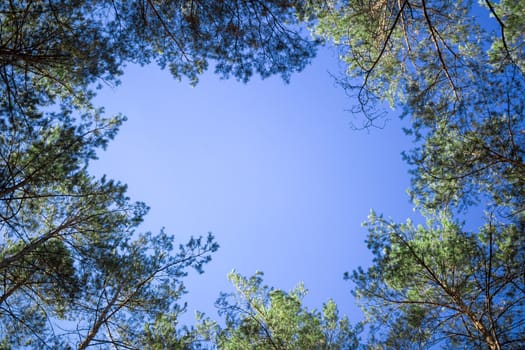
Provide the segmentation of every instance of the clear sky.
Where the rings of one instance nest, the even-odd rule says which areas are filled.
[[[306,300],[309,306],[318,308],[329,298],[333,298],[342,312],[357,321],[360,317],[351,295],[351,284],[342,280],[343,273],[371,261],[364,240],[367,232],[361,227],[371,208],[397,220],[404,220],[414,214],[405,192],[409,185],[408,169],[401,159],[400,152],[411,147],[410,139],[401,132],[401,123],[393,112],[391,121],[384,130],[356,131],[350,128],[354,115],[346,111],[354,103],[334,82],[327,72],[339,72],[336,55],[325,48],[306,70],[293,76],[289,85],[276,77],[264,80],[255,78],[247,84],[221,79],[211,72],[206,73],[195,88],[173,79],[168,72],[155,67],[128,66],[119,87],[101,91],[96,101],[110,113],[121,112],[129,118],[117,137],[92,165],[93,174],[104,174],[128,184],[130,198],[146,202],[152,208],[143,226],[144,230],[157,231],[164,227],[182,243],[191,235],[204,235],[211,230],[221,246],[202,276],[192,273],[186,280],[189,319],[197,309],[216,317],[213,304],[221,291],[232,291],[226,276],[233,268],[247,276],[258,270],[265,272],[265,283],[287,291],[302,280],[310,293]]]

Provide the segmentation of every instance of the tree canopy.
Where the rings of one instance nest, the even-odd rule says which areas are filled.
[[[98,88],[105,84],[116,85],[125,65],[157,63],[178,79],[187,78],[192,85],[210,65],[218,75],[246,81],[255,74],[265,77],[276,74],[287,80],[310,62],[321,39],[336,44],[347,69],[338,82],[357,99],[356,110],[364,117],[362,127],[369,128],[381,122],[383,101],[402,111],[411,124],[405,131],[414,137],[415,146],[403,155],[412,168],[411,200],[427,220],[426,225],[399,224],[374,214],[369,218],[367,243],[374,256],[373,264],[347,275],[355,284],[354,292],[365,311],[369,338],[359,346],[373,349],[440,348],[515,349],[525,348],[525,40],[525,0],[479,1],[399,0],[362,1],[352,0],[188,1],[184,0],[98,1],[32,0],[0,3],[0,347],[6,349],[85,348],[196,348],[207,345],[223,349],[357,349],[357,331],[329,300],[320,312],[303,306],[304,287],[287,292],[263,285],[261,273],[248,278],[233,273],[229,276],[238,293],[222,295],[217,302],[225,324],[206,319],[193,330],[178,327],[178,315],[186,309],[180,299],[185,290],[182,280],[191,267],[200,272],[218,246],[211,234],[180,244],[162,230],[156,234],[139,230],[148,207],[127,197],[125,185],[105,177],[97,178],[88,172],[88,164],[114,138],[125,119],[123,115],[109,116],[92,102]],[[472,218],[472,208],[485,210],[483,218]],[[318,39],[308,38],[307,26]]]
[[[221,326],[216,322],[209,319],[202,320],[199,328],[201,337],[212,342],[212,348],[228,350],[257,349],[265,350],[269,349],[280,350],[288,349],[305,350],[309,349],[348,350],[357,348],[359,327],[351,326],[347,317],[340,317],[336,304],[331,299],[324,304],[322,312],[311,310],[304,306],[302,301],[307,292],[301,284],[288,293],[284,291],[263,285],[263,274],[259,272],[248,278],[242,276],[235,272],[231,272],[228,277],[236,289],[236,293],[223,293],[216,303],[220,315],[223,316],[225,325]]]
[[[490,220],[477,232],[468,232],[447,213],[428,213],[427,225],[415,225],[409,221],[404,224],[398,224],[372,213],[367,224],[369,232],[367,243],[374,256],[374,265],[367,270],[359,269],[348,276],[356,285],[355,295],[362,304],[366,317],[372,321],[372,348],[423,349],[433,346],[439,348],[504,349],[519,349],[524,345],[525,315],[525,284],[523,267],[525,263],[525,238],[519,228],[512,225],[502,225]]]
[[[279,73],[286,81],[292,72],[301,70],[314,55],[316,43],[289,27],[298,23],[293,11],[301,2],[263,1],[96,1],[32,0],[1,2],[0,12],[0,343],[3,348],[43,349],[48,348],[155,348],[168,319],[175,330],[177,316],[185,309],[179,298],[185,291],[182,280],[191,266],[200,272],[218,246],[212,235],[191,239],[185,244],[176,244],[173,237],[163,232],[157,234],[140,232],[139,226],[148,209],[145,204],[132,202],[126,195],[126,186],[114,180],[93,177],[88,171],[88,165],[116,134],[125,117],[120,115],[108,116],[92,103],[97,88],[104,84],[116,84],[124,66],[130,63],[147,64],[154,61],[177,78],[187,77],[193,85],[210,63],[222,77],[234,77],[246,82],[254,73],[264,77]],[[172,334],[174,344],[182,344],[178,334]]]
[[[365,116],[365,127],[373,125],[381,115],[377,102],[385,101],[404,110],[404,115],[412,120],[412,127],[407,131],[415,136],[417,147],[406,153],[406,159],[413,167],[413,197],[428,206],[437,207],[450,204],[464,205],[488,203],[506,209],[508,215],[522,216],[524,208],[525,146],[524,89],[525,49],[523,38],[515,33],[523,33],[524,22],[516,18],[525,5],[520,1],[481,1],[480,6],[471,1],[384,1],[375,2],[357,1],[312,1],[313,12],[320,17],[315,29],[320,35],[334,42],[341,51],[341,58],[347,65],[346,76],[340,83],[357,97],[357,110]]]
[[[525,320],[523,315],[525,295],[523,272],[525,213],[525,43],[522,35],[525,23],[522,16],[525,6],[523,1],[455,1],[412,0],[390,1],[314,1],[309,2],[305,14],[319,17],[313,28],[317,34],[337,45],[348,68],[339,83],[357,99],[356,110],[364,116],[363,128],[376,126],[382,116],[380,103],[385,102],[403,110],[403,115],[411,121],[407,133],[414,136],[415,147],[403,155],[411,166],[412,182],[410,193],[416,207],[428,220],[427,225],[397,224],[373,214],[366,224],[369,228],[368,245],[374,255],[373,265],[367,269],[359,269],[348,275],[356,284],[355,293],[363,306],[371,332],[370,348],[398,348],[463,347],[485,349],[518,349],[524,346]],[[465,229],[464,220],[479,228],[475,233]],[[473,217],[472,208],[485,210],[482,218]]]

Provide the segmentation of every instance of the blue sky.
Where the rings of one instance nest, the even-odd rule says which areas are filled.
[[[173,79],[168,72],[153,66],[144,67],[130,66],[126,69],[120,86],[101,90],[96,101],[110,113],[122,112],[129,118],[116,138],[91,166],[93,174],[104,174],[128,184],[130,198],[146,202],[152,208],[142,229],[156,231],[164,227],[182,243],[191,235],[204,235],[211,230],[221,246],[203,275],[191,274],[186,280],[189,317],[198,309],[215,317],[213,304],[221,291],[232,291],[226,276],[233,268],[247,276],[258,270],[264,271],[266,284],[287,290],[302,281],[310,292],[306,300],[308,306],[320,308],[323,301],[333,297],[342,312],[356,321],[360,316],[350,293],[351,284],[342,280],[343,273],[371,262],[364,240],[367,232],[361,227],[371,208],[397,220],[404,220],[414,214],[405,192],[409,185],[408,167],[401,160],[400,152],[411,147],[410,139],[401,132],[401,123],[392,112],[391,121],[384,130],[356,131],[350,127],[354,115],[347,111],[354,102],[335,84],[328,72],[337,73],[339,69],[336,54],[324,48],[312,64],[286,84],[276,77],[264,80],[255,78],[247,84],[221,79],[209,71],[195,88]]]

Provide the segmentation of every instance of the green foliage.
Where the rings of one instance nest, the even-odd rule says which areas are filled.
[[[228,276],[236,289],[236,293],[230,294],[222,294],[217,303],[220,315],[224,317],[225,326],[221,327],[215,322],[208,319],[202,320],[198,329],[204,339],[212,342],[212,348],[237,350],[246,349],[332,349],[353,349],[357,348],[356,328],[351,327],[346,317],[340,318],[336,304],[331,300],[324,304],[322,312],[308,309],[301,303],[307,292],[301,284],[288,293],[262,284],[263,274],[259,272],[250,278],[246,278],[232,271]]]
[[[130,62],[144,64],[155,61],[162,67],[168,67],[176,78],[187,77],[193,84],[212,61],[215,65],[216,71],[224,76],[232,76],[245,81],[255,73],[265,77],[276,73],[287,79],[293,71],[301,70],[314,55],[314,43],[289,28],[298,22],[294,15],[294,9],[301,5],[301,1],[188,1],[184,0],[120,2],[101,0],[94,1],[34,0],[29,1],[10,1],[0,5],[2,23],[0,41],[0,61],[3,68],[4,81],[11,79],[11,87],[22,88],[21,80],[37,91],[45,91],[49,100],[58,97],[82,101],[90,96],[84,89],[90,84],[101,81],[114,82],[121,71],[123,64]]]
[[[371,325],[371,345],[386,348],[427,348],[433,345],[438,348],[521,349],[525,344],[525,281],[523,277],[523,267],[525,263],[525,238],[518,227],[498,224],[491,220],[477,233],[466,232],[446,213],[428,213],[428,223],[424,226],[414,226],[411,222],[396,224],[372,213],[366,225],[369,231],[367,243],[374,256],[374,264],[366,270],[358,269],[348,276],[356,285],[355,295],[361,302],[368,321]]]
[[[130,202],[125,195],[125,186],[103,179],[97,180],[87,175],[84,168],[73,167],[68,171],[58,171],[49,178],[36,176],[34,171],[27,174],[24,170],[32,166],[18,168],[9,163],[13,172],[20,175],[20,179],[14,179],[2,202],[2,239],[0,247],[0,266],[2,285],[0,292],[0,315],[4,340],[15,348],[20,345],[40,349],[58,342],[82,349],[93,344],[111,343],[125,345],[146,343],[147,336],[139,331],[166,313],[177,315],[185,309],[177,302],[184,291],[182,280],[190,266],[202,272],[202,266],[210,260],[210,253],[218,248],[211,235],[205,240],[193,239],[178,248],[173,247],[173,238],[162,232],[157,235],[139,233],[135,231],[147,209],[143,204]]]
[[[262,273],[247,279],[233,272],[230,277],[238,293],[222,295],[218,302],[226,326],[205,318],[195,330],[180,329],[176,319],[185,308],[179,301],[185,290],[182,280],[191,266],[200,272],[218,246],[211,235],[175,247],[173,238],[162,231],[156,235],[136,231],[148,209],[144,204],[131,202],[122,183],[89,175],[88,165],[116,134],[124,116],[108,117],[91,103],[98,83],[116,84],[125,63],[157,63],[179,79],[186,76],[193,85],[210,64],[219,75],[247,81],[254,73],[264,77],[277,73],[286,80],[313,58],[316,42],[291,29],[302,19],[321,38],[335,42],[348,69],[340,83],[357,97],[357,110],[365,116],[363,127],[373,126],[381,115],[376,104],[385,101],[411,118],[416,147],[403,156],[412,167],[411,197],[428,219],[427,226],[399,225],[374,215],[370,217],[368,244],[375,258],[371,267],[350,274],[367,315],[370,348],[443,348],[516,349],[525,347],[525,281],[523,277],[525,212],[525,84],[524,1],[482,1],[479,8],[471,1],[406,0],[350,1],[186,1],[182,0],[129,2],[101,1],[9,1],[0,5],[0,284],[0,347],[26,349],[99,347],[167,349],[197,348],[208,341],[220,349],[356,349],[356,331],[345,318],[340,318],[332,300],[325,304],[321,313],[301,305],[306,291],[300,286],[288,293],[262,285]],[[487,212],[484,225],[475,233],[465,231],[452,214],[472,206],[484,206]],[[482,13],[493,16],[492,26],[487,27],[478,16]]]
[[[14,348],[83,348],[95,344],[143,344],[147,336],[137,331],[154,322],[159,315],[168,312],[176,316],[185,309],[177,302],[184,291],[182,280],[190,266],[200,271],[217,247],[211,235],[205,240],[193,239],[178,248],[173,248],[173,238],[162,232],[156,235],[135,232],[147,210],[145,204],[131,202],[125,193],[126,186],[106,178],[96,179],[88,174],[87,166],[98,148],[104,147],[115,134],[123,117],[104,118],[98,110],[86,108],[85,113],[75,118],[71,110],[63,105],[59,111],[46,111],[35,117],[15,108],[7,109],[3,119],[0,149],[2,176],[0,184],[0,312],[2,341]],[[5,106],[9,106],[9,95],[4,95]]]
[[[219,75],[247,81],[254,73],[265,77],[277,73],[287,80],[292,72],[302,70],[315,53],[315,43],[289,28],[298,23],[293,11],[301,2],[263,1],[144,1],[120,2],[101,0],[91,1],[32,0],[1,2],[0,9],[0,341],[2,347],[30,349],[59,348],[184,348],[191,342],[188,332],[177,331],[177,317],[185,308],[179,300],[184,291],[182,280],[191,266],[200,272],[218,246],[211,235],[175,247],[173,237],[161,232],[156,235],[136,231],[148,209],[143,203],[133,203],[126,195],[126,186],[115,181],[91,176],[87,170],[89,164],[116,134],[125,117],[119,115],[107,118],[102,109],[91,105],[95,90],[102,84],[117,84],[125,64],[155,62],[179,79],[186,76],[193,85],[211,62]]]
[[[414,135],[417,147],[404,155],[412,166],[413,182],[411,193],[414,200],[423,206],[434,208],[456,205],[463,209],[474,203],[504,209],[502,215],[514,215],[524,211],[525,165],[525,93],[525,48],[522,34],[524,28],[523,17],[524,5],[523,1],[480,2],[484,8],[470,1],[435,1],[431,0],[401,1],[311,1],[307,11],[320,17],[313,29],[322,37],[332,41],[341,49],[341,58],[347,65],[346,75],[340,83],[357,97],[356,110],[365,116],[364,128],[373,125],[381,115],[376,103],[385,101],[404,110],[405,115],[411,118],[413,127],[406,131]],[[490,25],[482,16],[493,17]]]
[[[516,349],[525,347],[524,309],[525,291],[523,273],[525,244],[525,42],[523,38],[525,1],[441,1],[436,0],[326,1],[311,0],[304,9],[303,17],[318,17],[311,27],[321,38],[332,41],[341,51],[341,60],[348,66],[340,84],[357,98],[356,111],[365,116],[363,127],[375,126],[382,114],[377,103],[387,102],[393,107],[400,107],[411,120],[411,127],[405,131],[414,137],[416,147],[403,155],[411,167],[412,185],[409,193],[416,206],[429,220],[426,227],[415,227],[410,223],[399,225],[373,215],[367,225],[369,229],[368,244],[375,257],[371,268],[357,270],[349,276],[356,284],[355,293],[362,303],[371,332],[370,348],[422,349],[433,346],[445,348]],[[477,233],[466,232],[454,217],[459,214],[472,221],[469,211],[472,207],[485,209],[484,223]]]

